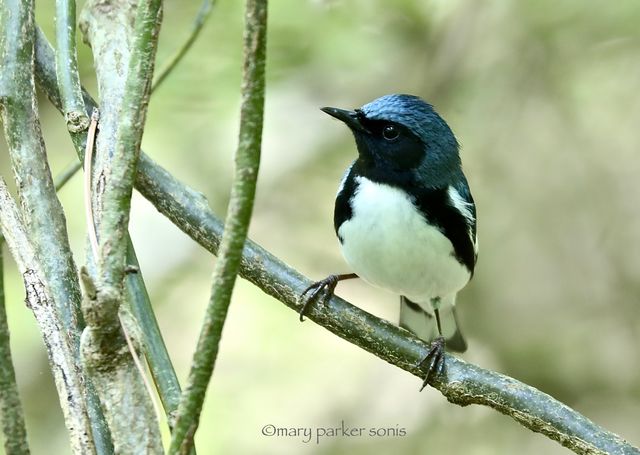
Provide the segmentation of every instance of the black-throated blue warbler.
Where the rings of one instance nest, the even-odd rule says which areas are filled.
[[[477,258],[476,209],[459,157],[459,145],[450,127],[431,105],[414,95],[394,94],[381,97],[353,111],[327,107],[321,110],[345,123],[353,133],[359,156],[346,171],[340,184],[335,203],[334,224],[344,257],[355,273],[331,276],[310,286],[301,297],[306,298],[300,314],[301,319],[310,302],[323,295],[323,301],[330,297],[339,281],[359,277],[372,285],[389,290],[401,296],[400,325],[432,345],[420,366],[428,366],[423,388],[432,376],[443,372],[445,343],[448,349],[463,352],[468,347],[458,327],[454,308],[456,295],[472,277]]]

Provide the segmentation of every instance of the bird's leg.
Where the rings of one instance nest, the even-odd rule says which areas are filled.
[[[441,323],[439,312],[439,309],[434,309],[434,312],[436,320],[438,332],[440,337],[443,337]]]
[[[425,357],[419,362],[418,366],[421,368],[428,364],[429,365],[420,392],[424,389],[431,379],[444,373],[445,361],[444,363],[445,353],[445,340],[442,334],[441,322],[440,320],[439,309],[435,308],[434,310],[439,336],[433,340]]]
[[[358,278],[358,274],[353,273],[341,274],[330,275],[324,279],[312,284],[304,290],[300,296],[301,303],[303,303],[299,313],[301,322],[304,321],[304,315],[309,306],[313,301],[318,300],[324,305],[333,295],[338,282],[350,279]],[[307,293],[311,293],[306,297],[305,297]]]

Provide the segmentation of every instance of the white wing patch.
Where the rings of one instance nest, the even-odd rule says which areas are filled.
[[[475,253],[477,257],[478,248],[477,231],[474,237],[472,227],[475,223],[475,219],[472,212],[471,208],[473,207],[473,204],[463,199],[459,193],[453,186],[449,186],[447,191],[452,204],[464,217],[468,221],[469,225],[468,232],[474,247]]]
[[[473,207],[473,204],[464,200],[457,190],[452,186],[448,186],[448,194],[451,201],[453,205],[469,222],[471,224],[476,223],[470,207]]]

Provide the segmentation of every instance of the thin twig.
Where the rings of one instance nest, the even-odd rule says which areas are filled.
[[[145,368],[139,356],[135,346],[123,320],[121,313],[118,315],[123,335],[127,344],[128,349],[130,353],[147,392],[147,395],[152,405],[156,419],[158,423],[162,421],[162,413],[155,397],[155,391],[146,373]]]
[[[173,70],[186,54],[198,37],[200,32],[209,16],[215,0],[203,0],[200,8],[193,23],[191,31],[187,38],[184,42],[165,63],[157,73],[151,89],[152,94],[161,85],[166,78]]]
[[[4,446],[6,454],[16,454],[25,455],[30,453],[27,438],[23,411],[17,386],[10,345],[10,336],[5,305],[3,259],[3,249],[4,239],[0,234],[0,366],[0,417],[4,439]]]
[[[243,248],[247,235],[252,213],[260,159],[264,104],[267,15],[267,0],[247,0],[245,18],[244,49],[244,69],[239,140],[235,161],[235,173],[226,220],[226,226],[213,276],[212,290],[190,371],[187,386],[181,400],[169,450],[170,454],[187,453],[193,445],[193,436],[198,426],[206,391],[212,374],[233,289],[240,265]]]
[[[128,238],[127,264],[137,268],[138,272],[127,275],[126,282],[131,311],[140,329],[146,358],[154,381],[164,408],[170,429],[174,429],[175,413],[178,408],[181,390],[175,371],[168,357],[168,353],[158,326],[143,278],[131,239]]]
[[[91,180],[92,172],[92,162],[95,136],[99,119],[99,110],[94,108],[91,115],[91,121],[87,135],[84,162],[84,198],[85,214],[87,229],[87,233],[94,259],[99,258],[99,245],[96,231],[92,205],[92,184]]]
[[[86,113],[82,95],[77,62],[76,37],[76,9],[75,0],[56,0],[56,39],[57,43],[56,62],[56,72],[68,130],[72,133],[77,133],[86,129],[89,125],[89,119]]]
[[[618,436],[595,424],[582,415],[544,393],[506,376],[476,366],[446,355],[446,375],[433,385],[452,402],[463,405],[473,403],[489,406],[519,422],[530,430],[541,433],[579,454],[620,454],[639,455],[640,451]],[[312,308],[309,314],[310,319],[346,340],[370,352],[380,358],[421,378],[425,375],[416,366],[430,346],[406,331],[366,312],[337,297],[333,297],[325,306]],[[217,254],[224,225],[211,210],[203,195],[179,181],[141,152],[135,187],[162,213],[188,235],[213,254]],[[240,275],[293,310],[292,323],[300,309],[298,295],[312,282],[249,239],[244,246]],[[55,105],[57,97],[54,77],[51,73],[51,57],[44,46],[37,55],[39,82]],[[95,101],[85,97],[90,106],[95,106]]]
[[[56,192],[62,189],[68,182],[82,167],[82,162],[78,161],[74,161],[67,166],[63,171],[54,178],[54,185]]]

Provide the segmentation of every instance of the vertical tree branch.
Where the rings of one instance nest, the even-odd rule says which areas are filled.
[[[99,229],[105,180],[108,176],[108,166],[115,152],[115,148],[119,114],[122,106],[128,67],[131,57],[131,43],[134,32],[133,26],[137,4],[137,0],[116,0],[108,2],[97,0],[87,0],[81,13],[79,26],[83,33],[84,39],[91,47],[93,55],[100,100],[100,133],[97,137],[93,168],[84,172],[92,172],[92,194],[94,195],[93,212],[96,217],[94,222]],[[47,40],[40,31],[37,36],[39,42]],[[59,91],[57,104],[61,103]],[[37,46],[40,51],[44,50],[43,46]],[[81,152],[84,158],[84,143]]]
[[[0,234],[0,366],[0,419],[2,419],[2,427],[5,451],[8,455],[13,454],[30,454],[27,441],[25,424],[16,381],[10,346],[10,336],[5,306],[3,260],[3,238]]]
[[[143,371],[138,371],[129,352],[128,339],[118,315],[121,303],[125,300],[124,285],[128,237],[127,233],[132,189],[147,108],[158,34],[161,21],[161,0],[143,0],[136,7],[129,1],[115,1],[108,4],[98,1],[88,2],[83,13],[85,32],[92,44],[98,73],[101,96],[109,102],[109,109],[102,109],[103,114],[96,157],[94,194],[96,198],[95,223],[99,241],[98,276],[94,281],[85,270],[82,275],[86,295],[83,305],[87,325],[82,346],[84,357],[99,390],[117,453],[158,452],[162,450],[156,419],[142,380]],[[118,47],[113,34],[123,40],[125,47]],[[105,55],[116,60],[103,61]],[[117,69],[117,73],[109,73],[108,69]]]
[[[57,82],[61,96],[61,100],[68,131],[73,137],[87,129],[90,120],[86,114],[78,70],[76,43],[76,9],[75,0],[56,0],[56,38],[57,42],[56,57],[56,68]],[[113,449],[110,437],[95,390],[90,379],[87,383],[88,392],[89,414],[91,419],[96,447],[98,453],[110,453]],[[83,320],[80,325],[84,325]]]
[[[212,374],[217,355],[222,332],[235,281],[240,265],[243,247],[247,236],[252,212],[260,158],[264,103],[267,17],[267,0],[247,0],[245,18],[244,47],[244,60],[239,142],[235,160],[236,170],[226,220],[226,226],[213,276],[212,291],[193,361],[186,389],[182,396],[169,452],[173,454],[187,452],[193,444],[193,436],[197,428],[206,390]]]
[[[58,374],[64,374],[57,381],[61,404],[65,414],[65,421],[72,437],[72,447],[90,454],[94,449],[87,420],[89,412],[96,423],[96,430],[100,432],[99,413],[96,401],[87,403],[85,397],[92,397],[90,386],[83,379],[78,356],[80,319],[79,314],[80,295],[75,266],[68,241],[64,212],[55,192],[40,129],[35,92],[34,73],[34,42],[35,34],[33,1],[6,0],[0,3],[2,39],[0,62],[2,69],[0,84],[0,101],[5,135],[9,147],[14,175],[25,219],[28,236],[43,275],[41,279],[48,287],[47,311],[55,310],[59,318],[54,319],[62,325],[60,336],[46,331],[54,326],[40,324],[45,342],[50,343],[52,338],[61,337],[58,344],[62,350],[70,347],[73,363],[63,370],[56,364],[55,351],[49,346],[49,357],[54,369],[58,368]]]
[[[87,128],[89,124],[89,119],[86,113],[81,91],[81,86],[78,72],[76,42],[76,28],[75,24],[76,14],[75,0],[56,0],[56,40],[57,44],[56,55],[56,73],[68,130],[72,133],[77,133]]]
[[[146,357],[154,380],[158,388],[158,392],[163,403],[170,424],[174,421],[180,397],[180,387],[176,374],[161,336],[158,324],[148,299],[148,295],[141,273],[134,273],[126,276],[127,298],[130,303],[132,311],[139,325]],[[38,28],[36,38],[36,59],[41,63],[37,67],[36,76],[41,84],[49,89],[47,93],[51,101],[58,109],[62,110],[53,64],[53,51],[42,31]],[[84,161],[84,155],[87,138],[87,130],[71,136],[73,141],[80,161]],[[127,264],[137,266],[135,251],[128,235],[129,247]],[[89,111],[98,106],[85,91],[84,95]],[[101,126],[101,136],[105,128]]]
[[[0,178],[0,224],[7,243],[23,277],[26,293],[26,304],[32,311],[42,333],[65,419],[65,423],[70,434],[71,449],[74,454],[94,454],[95,449],[91,436],[91,430],[86,408],[85,397],[82,380],[76,365],[75,353],[55,310],[49,286],[33,247],[28,237],[17,208],[6,187],[4,180]]]
[[[34,46],[33,1],[6,0],[1,3],[3,40],[1,60],[0,103],[5,134],[10,152],[14,175],[23,212],[30,214],[25,219],[27,231],[42,265],[54,301],[73,346],[77,346],[79,334],[79,313],[80,293],[75,266],[68,241],[66,222],[61,205],[56,195],[43,141],[37,111],[34,80]]]
[[[132,49],[119,117],[114,153],[109,166],[110,175],[106,178],[102,201],[103,205],[98,230],[101,252],[99,265],[101,286],[111,286],[119,289],[123,286],[126,261],[127,242],[126,235],[128,226],[131,197],[149,99],[158,36],[162,13],[162,0],[144,0],[139,3],[136,16]]]

